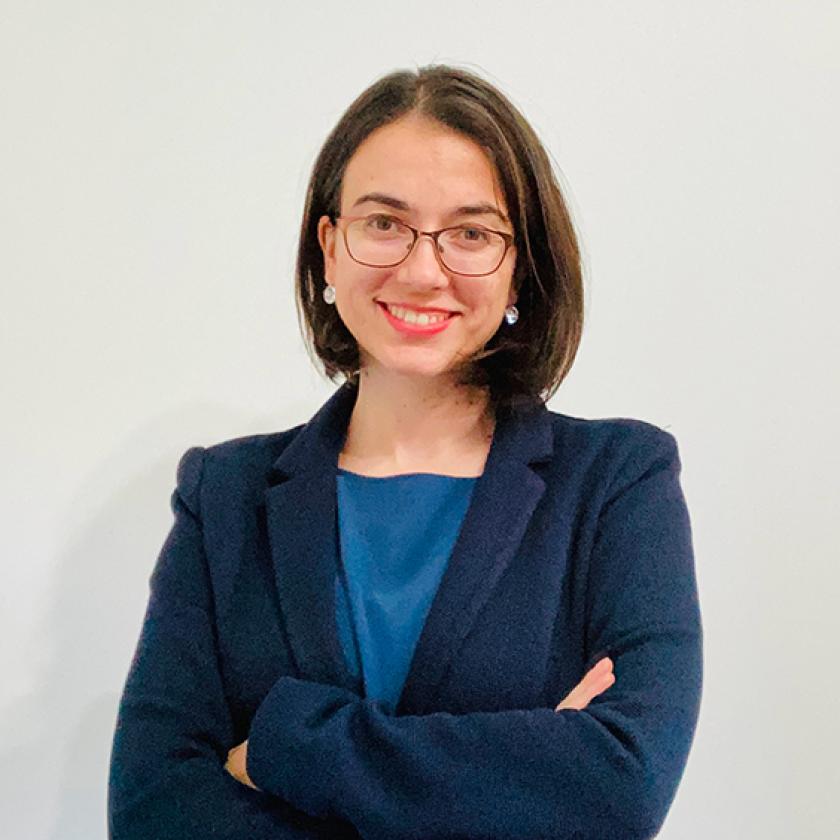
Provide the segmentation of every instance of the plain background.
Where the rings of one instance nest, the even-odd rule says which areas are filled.
[[[116,709],[145,608],[149,575],[170,524],[176,461],[187,447],[303,423],[333,390],[306,357],[294,313],[292,271],[305,188],[318,148],[344,109],[369,83],[390,70],[441,61],[474,69],[501,87],[532,122],[556,162],[580,234],[586,260],[586,328],[576,365],[549,407],[580,417],[634,417],[658,424],[677,436],[692,523],[705,629],[706,678],[700,722],[686,773],[661,838],[837,838],[838,683],[834,655],[838,627],[838,304],[840,7],[835,2],[425,2],[79,2],[0,4],[0,361],[2,373],[1,794],[5,837],[86,840],[104,836],[107,767]]]

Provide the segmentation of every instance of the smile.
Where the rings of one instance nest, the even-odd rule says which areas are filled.
[[[429,311],[422,311],[377,301],[377,304],[391,325],[401,333],[418,336],[423,335],[427,336],[436,334],[447,328],[458,313],[437,310]]]
[[[416,324],[421,326],[439,323],[451,317],[453,313],[433,312],[425,312],[389,304],[384,304],[390,314],[402,321],[412,324]]]

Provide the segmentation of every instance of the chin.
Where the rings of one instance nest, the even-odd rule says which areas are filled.
[[[388,372],[401,376],[432,379],[446,375],[450,370],[445,367],[434,366],[400,365],[394,365],[387,368]]]
[[[404,358],[400,359],[394,358],[381,357],[372,364],[383,371],[396,375],[423,378],[436,378],[447,374],[452,369],[452,362],[439,359],[410,359]]]

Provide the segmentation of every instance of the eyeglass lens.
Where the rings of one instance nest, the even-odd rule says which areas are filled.
[[[372,266],[384,267],[396,265],[405,258],[414,241],[414,235],[411,229],[397,220],[384,215],[374,215],[352,221],[346,228],[348,248],[354,259]],[[482,274],[494,272],[501,262],[505,251],[505,239],[498,234],[479,227],[462,226],[449,229],[441,233],[438,240],[441,260],[450,271],[466,274]]]

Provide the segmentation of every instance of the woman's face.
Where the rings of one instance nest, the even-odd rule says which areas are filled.
[[[436,257],[432,239],[421,236],[406,261],[389,268],[368,267],[355,262],[348,253],[341,232],[323,215],[318,226],[319,240],[324,253],[326,281],[335,287],[335,304],[341,318],[359,345],[361,366],[408,375],[435,377],[447,373],[459,360],[484,346],[502,324],[505,307],[515,301],[512,282],[516,251],[512,245],[494,274],[473,277],[456,274],[443,267]],[[361,216],[376,213],[386,214],[420,230],[432,231],[455,225],[468,224],[513,234],[491,161],[474,141],[433,121],[412,115],[375,130],[358,148],[347,164],[341,192],[340,215]],[[443,330],[418,334],[388,313],[385,304],[404,307],[434,308],[450,313]],[[498,211],[459,213],[457,209],[485,205]]]

